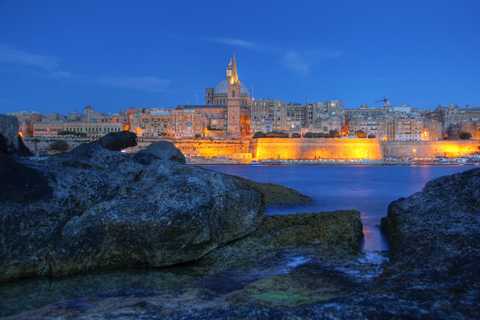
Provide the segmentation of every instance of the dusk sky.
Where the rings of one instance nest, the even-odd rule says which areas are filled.
[[[392,105],[434,109],[439,105],[480,106],[480,0],[434,1],[201,1],[48,1],[0,0],[0,113],[31,111],[66,114],[90,105],[97,111],[114,113],[132,107],[142,106],[148,108],[175,107],[180,104],[204,104],[205,87],[214,87],[225,78],[225,69],[235,52],[239,78],[256,99],[275,99],[300,103],[333,100],[342,100],[346,109],[358,108],[361,104],[384,106],[376,101],[387,97]]]

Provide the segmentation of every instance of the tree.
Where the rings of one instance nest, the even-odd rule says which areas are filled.
[[[69,146],[67,142],[64,140],[56,140],[51,143],[50,144],[50,150],[61,151],[63,152],[68,150]]]
[[[336,130],[330,130],[329,133],[330,137],[337,138],[341,137],[340,136],[340,135],[339,131],[335,129]]]
[[[299,133],[294,133],[290,136],[293,138],[301,138],[301,134]]]
[[[372,134],[368,135],[368,138],[375,138],[376,136]]]
[[[57,134],[61,136],[66,135],[73,135],[81,137],[87,137],[87,133],[82,132],[68,131],[59,131]]]
[[[367,136],[367,134],[362,130],[357,130],[356,132],[355,130],[355,135],[359,138],[366,138]]]
[[[261,131],[257,131],[257,133],[256,131],[252,138],[254,139],[261,138],[265,138],[266,136],[266,134]]]
[[[200,138],[201,136],[201,134],[195,134],[195,138]]]
[[[461,132],[459,136],[461,138],[459,139],[466,140],[470,139],[472,138],[472,134],[469,132]]]
[[[310,132],[307,132],[303,134],[304,138],[314,138],[314,133]]]
[[[266,133],[266,137],[269,138],[288,138],[288,133],[279,131],[274,131]]]
[[[317,138],[327,138],[328,136],[329,135],[323,132],[319,132],[321,133],[314,133],[314,137]]]

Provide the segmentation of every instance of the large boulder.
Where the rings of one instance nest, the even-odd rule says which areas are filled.
[[[118,151],[123,150],[129,147],[137,146],[137,140],[136,142],[137,137],[135,133],[127,131],[120,132],[112,132],[93,142],[100,145],[109,150]]]
[[[264,195],[266,205],[277,206],[281,206],[302,205],[311,204],[315,201],[309,197],[304,195],[297,191],[293,189],[276,184],[255,182],[241,177],[231,176],[250,186],[256,190]]]
[[[42,275],[59,276],[88,270],[114,268],[157,267],[197,260],[220,245],[249,234],[258,226],[264,216],[264,202],[261,194],[234,178],[200,168],[187,166],[153,157],[146,161],[137,161],[133,155],[108,150],[97,144],[84,144],[70,152],[39,159],[20,159],[21,163],[4,162],[19,172],[24,172],[21,181],[12,181],[10,176],[1,177],[0,190],[6,190],[17,184],[20,191],[18,196],[10,191],[10,197],[2,197],[0,204],[0,281],[14,280],[23,277]],[[35,179],[31,182],[26,178],[30,173]]]
[[[464,268],[471,268],[473,260],[480,261],[480,169],[473,169],[465,172],[439,178],[428,182],[421,192],[416,193],[406,199],[402,198],[391,203],[388,208],[388,216],[382,220],[382,228],[388,232],[393,260],[397,262],[396,266],[401,269],[416,269],[430,267],[456,273],[465,271]],[[480,273],[480,263],[476,268]]]
[[[12,116],[0,115],[0,152],[9,155],[15,154],[19,151],[18,136],[19,124],[17,119]]]
[[[139,157],[146,155],[152,155],[160,159],[173,161],[184,164],[186,163],[185,158],[181,151],[174,146],[172,142],[166,141],[159,141],[149,145],[146,149],[141,150],[137,153]]]
[[[33,155],[30,151],[24,144],[21,138],[18,133],[19,131],[19,124],[17,118],[12,116],[8,116],[0,114],[0,153],[8,155],[13,155],[13,154],[25,156],[29,156]]]
[[[480,229],[480,169],[474,169],[452,175],[438,178],[427,183],[423,190],[407,198],[402,198],[390,204],[387,217],[382,220],[382,228],[388,233],[391,250],[391,264],[386,268],[382,285],[394,292],[397,300],[407,301],[409,305],[423,307],[427,306],[433,318],[441,318],[476,319],[480,318],[480,309],[478,305],[480,298]]]

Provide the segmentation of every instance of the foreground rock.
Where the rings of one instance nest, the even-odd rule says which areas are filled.
[[[256,190],[264,195],[266,205],[279,206],[299,205],[306,204],[310,204],[314,201],[309,197],[302,194],[296,190],[275,184],[269,183],[263,183],[255,182],[241,177],[231,176],[250,186]]]
[[[396,290],[400,297],[411,301],[413,296],[419,301],[429,302],[432,311],[445,315],[451,314],[452,318],[480,318],[480,308],[478,304],[480,295],[480,169],[475,169],[439,178],[428,182],[422,191],[404,199],[400,199],[390,204],[387,217],[382,220],[382,228],[388,232],[392,254],[392,263],[385,271],[385,283]]]
[[[180,150],[176,148],[171,142],[165,141],[160,141],[155,143],[151,144],[145,149],[141,150],[137,153],[139,158],[146,155],[152,155],[159,158],[159,159],[166,160],[174,161],[182,164],[186,163],[185,157]]]
[[[11,167],[23,174],[20,180],[12,179],[1,170],[0,190],[7,190],[8,196],[3,196],[0,205],[0,215],[2,219],[0,226],[0,282],[25,277],[43,275],[53,276],[66,275],[82,271],[112,268],[146,268],[164,266],[197,260],[220,245],[244,236],[255,230],[264,216],[264,203],[261,195],[250,187],[233,178],[196,167],[189,167],[148,154],[132,155],[107,150],[98,144],[84,144],[70,152],[34,160],[23,159],[18,163],[4,158],[0,164]],[[34,178],[31,182],[28,178],[29,174]]]
[[[355,258],[361,253],[360,242],[363,237],[362,224],[359,211],[354,210],[313,213],[301,213],[293,215],[280,215],[266,216],[260,226],[248,236],[222,247],[207,255],[200,261],[201,265],[208,266],[211,271],[219,271],[237,268],[248,269],[261,260],[272,257],[278,254],[292,249],[306,251],[313,249],[315,255],[324,259],[339,258],[346,260]]]
[[[392,247],[392,260],[382,275],[372,280],[352,280],[352,272],[345,272],[348,262],[341,268],[331,268],[342,261],[337,257],[333,263],[328,259],[330,255],[319,242],[319,252],[312,246],[299,243],[315,244],[316,240],[294,239],[300,224],[289,218],[276,220],[277,216],[266,219],[255,233],[218,249],[205,257],[202,263],[212,263],[217,259],[223,265],[228,259],[244,263],[178,289],[156,290],[131,287],[82,299],[51,305],[39,310],[16,315],[15,319],[55,318],[68,316],[86,319],[93,316],[98,318],[147,319],[161,318],[178,319],[299,319],[480,319],[480,238],[479,190],[480,168],[429,182],[422,192],[392,203],[389,208],[388,217],[382,221],[383,228],[388,231]],[[283,242],[282,232],[293,232]],[[249,253],[239,254],[244,248],[251,248]],[[285,244],[282,251],[275,250]],[[283,263],[284,269],[276,268]]]
[[[403,269],[408,268],[417,268],[422,265],[448,272],[465,272],[464,267],[469,268],[473,261],[469,262],[464,259],[480,258],[480,195],[480,169],[474,169],[450,176],[442,177],[428,182],[421,192],[415,194],[406,199],[402,198],[390,204],[387,217],[382,220],[382,227],[388,232],[393,260],[398,262],[394,265]]]
[[[33,155],[29,149],[25,146],[21,138],[18,133],[19,131],[19,124],[17,118],[13,116],[8,116],[0,114],[0,153],[8,155],[16,155],[29,156]]]
[[[94,142],[109,150],[120,151],[130,147],[136,146],[137,144],[136,138],[137,138],[136,134],[132,132],[126,131],[121,132],[112,132],[102,137]]]
[[[98,317],[129,318],[165,318],[187,316],[197,313],[208,319],[213,304],[216,310],[225,309],[220,317],[229,317],[228,312],[234,307],[249,308],[253,306],[284,307],[294,307],[343,296],[360,286],[358,281],[337,271],[335,267],[349,263],[360,255],[359,241],[362,237],[362,225],[359,211],[324,212],[309,214],[267,216],[253,233],[240,239],[226,244],[202,258],[199,262],[191,266],[190,274],[202,273],[205,277],[188,285],[177,288],[164,287],[167,290],[132,288],[122,289],[73,302],[55,304],[39,310],[17,315],[22,318],[48,318],[65,317],[67,310],[70,317],[79,318]],[[112,279],[102,279],[108,283]]]

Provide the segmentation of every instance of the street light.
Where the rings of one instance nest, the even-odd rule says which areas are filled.
[[[416,154],[416,149],[413,149],[413,151],[415,154],[414,160],[415,158],[415,161],[417,157]]]

